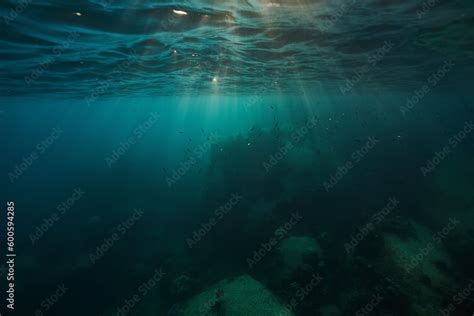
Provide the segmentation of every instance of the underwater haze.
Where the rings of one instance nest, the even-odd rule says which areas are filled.
[[[0,193],[4,212],[0,220],[0,315],[193,316],[471,316],[474,312],[474,79],[474,2],[466,0],[355,1],[327,0],[62,1],[0,0],[0,140],[2,145]]]

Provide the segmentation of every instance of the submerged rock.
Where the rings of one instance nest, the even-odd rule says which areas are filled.
[[[276,296],[275,296],[259,282],[247,275],[243,275],[236,278],[232,278],[221,281],[211,287],[193,298],[185,305],[184,309],[183,316],[219,316],[223,315],[228,316],[272,315],[273,316],[293,316],[294,314],[281,303]]]
[[[415,232],[412,238],[403,239],[394,234],[384,234],[384,250],[379,263],[381,268],[385,273],[389,277],[395,282],[398,288],[406,297],[410,298],[411,309],[414,315],[426,315],[431,314],[441,309],[439,297],[445,295],[449,298],[450,288],[455,282],[448,273],[452,268],[452,261],[444,246],[442,241],[437,234],[432,232],[428,228],[413,222],[409,222]]]

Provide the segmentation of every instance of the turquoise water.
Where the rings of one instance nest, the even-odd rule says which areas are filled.
[[[79,1],[72,4],[55,1],[2,1],[1,65],[0,138],[4,149],[0,163],[4,176],[0,186],[2,199],[15,204],[15,310],[8,308],[8,263],[0,262],[1,315],[173,315],[178,316],[319,315],[471,315],[474,309],[474,165],[474,109],[472,105],[473,43],[473,5],[468,1],[396,2],[384,1],[177,1],[171,2]],[[7,215],[1,225],[6,243]],[[1,255],[10,252],[2,241]]]

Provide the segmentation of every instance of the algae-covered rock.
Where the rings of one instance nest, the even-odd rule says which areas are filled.
[[[433,233],[427,228],[414,222],[410,222],[414,232],[414,236],[404,239],[394,234],[384,234],[384,250],[379,263],[379,267],[384,274],[396,282],[399,290],[403,292],[410,299],[413,315],[427,315],[441,308],[439,298],[449,293],[445,293],[454,283],[449,272],[452,268],[452,261],[443,244],[443,240],[440,238],[439,233]]]
[[[290,316],[294,315],[291,311],[284,306],[273,294],[260,283],[248,275],[243,275],[236,278],[227,279],[219,282],[190,300],[185,306],[183,316],[252,316],[257,315],[280,316]]]
[[[404,240],[393,234],[387,234],[384,236],[385,248],[390,258],[397,266],[402,268],[406,275],[417,276],[420,280],[424,277],[428,278],[430,283],[433,287],[450,285],[452,281],[446,272],[452,265],[451,260],[443,244],[442,235],[432,232],[425,227],[412,222],[411,224],[415,229],[416,238]]]

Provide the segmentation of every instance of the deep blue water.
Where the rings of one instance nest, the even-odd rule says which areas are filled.
[[[0,35],[0,139],[2,146],[0,195],[3,203],[15,202],[15,310],[7,309],[7,264],[0,262],[1,315],[181,315],[185,316],[302,315],[328,316],[353,315],[472,315],[474,308],[474,131],[473,82],[474,4],[470,1],[258,1],[248,0],[148,2],[140,1],[0,1],[2,31]],[[1,257],[6,253],[6,215],[0,219]]]

